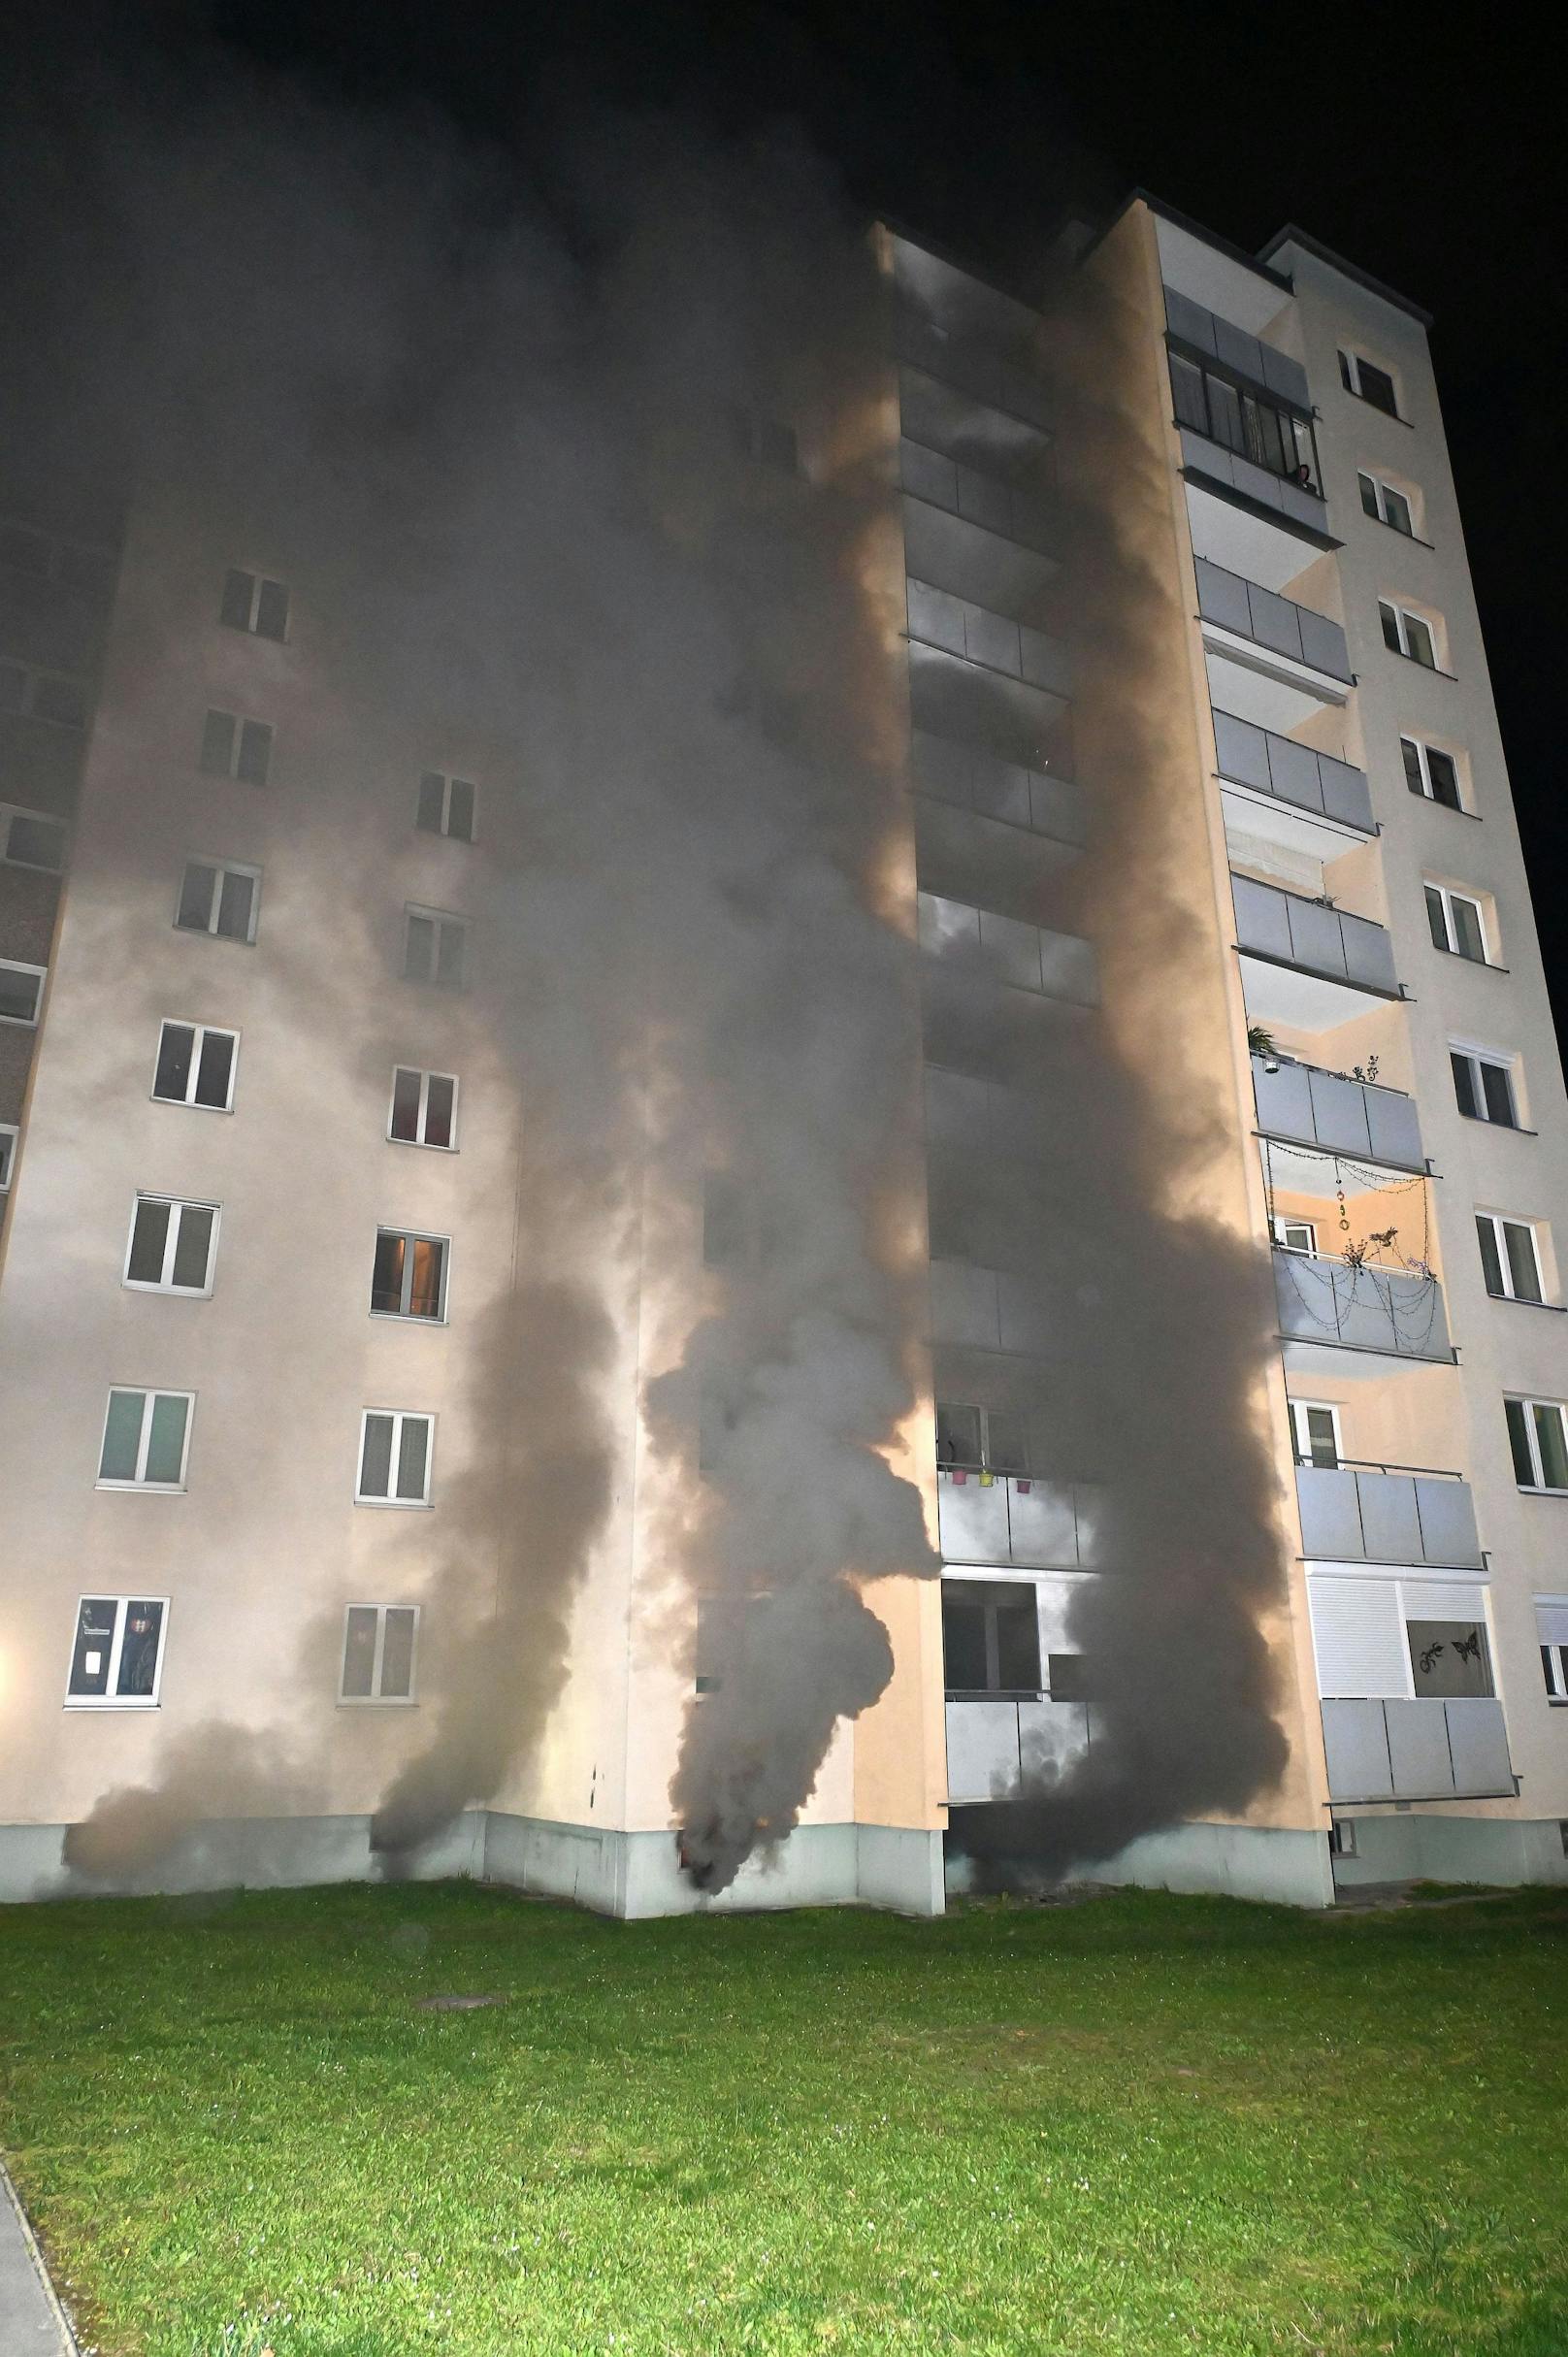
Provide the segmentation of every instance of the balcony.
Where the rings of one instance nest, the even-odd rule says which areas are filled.
[[[1343,629],[1332,620],[1200,556],[1195,559],[1199,610],[1208,656],[1211,694],[1215,706],[1283,735],[1327,705],[1342,705],[1354,681]]]
[[[1219,775],[1227,825],[1320,860],[1331,859],[1376,832],[1366,776],[1356,767],[1225,712],[1213,711]]]
[[[1308,377],[1302,365],[1288,354],[1264,343],[1168,284],[1163,288],[1168,334],[1271,393],[1277,394],[1299,410],[1310,413],[1312,406]],[[1281,297],[1274,296],[1277,310]]]
[[[1515,1797],[1517,1792],[1502,1707],[1496,1698],[1323,1700],[1321,1704],[1330,1797],[1336,1802]]]
[[[1366,998],[1399,998],[1389,934],[1377,923],[1234,873],[1232,879],[1237,949],[1241,952],[1244,993],[1249,1017],[1267,1026],[1277,1023],[1309,1032],[1329,1029],[1369,1011]]]
[[[1088,809],[1086,795],[1072,780],[999,759],[979,747],[949,739],[917,727],[912,735],[912,766],[916,789],[946,804],[1079,848],[1087,842]]]
[[[1360,1082],[1303,1064],[1254,1055],[1252,1068],[1258,1129],[1265,1136],[1321,1148],[1328,1156],[1344,1154],[1394,1168],[1424,1173],[1425,1167],[1416,1104],[1408,1095],[1372,1083]]]
[[[1191,425],[1180,425],[1179,437],[1194,553],[1271,589],[1281,589],[1318,554],[1343,545],[1326,531],[1324,503],[1320,495],[1231,449]]]
[[[944,1565],[1028,1569],[1094,1567],[1099,1491],[1093,1486],[996,1474],[988,1477],[976,1469],[939,1467],[937,1481],[939,1542]]]
[[[1408,1567],[1483,1569],[1470,1486],[1456,1476],[1343,1462],[1335,1467],[1297,1464],[1296,1483],[1304,1555],[1311,1560],[1388,1563]]]
[[[1015,1788],[1026,1771],[1032,1777],[1067,1766],[1090,1750],[1089,1706],[1082,1702],[1056,1702],[1043,1695],[1039,1699],[989,1697],[948,1699],[946,1709],[948,1800],[952,1803],[980,1803],[1003,1797]]]
[[[916,898],[919,943],[930,958],[941,961],[959,981],[1009,988],[1082,1006],[1094,1004],[1098,996],[1094,945],[1081,937],[1061,933],[949,898],[922,891]]]
[[[1435,1279],[1400,1269],[1374,1266],[1355,1267],[1344,1261],[1276,1248],[1273,1254],[1280,1330],[1288,1368],[1357,1375],[1381,1371],[1373,1362],[1390,1359],[1415,1363],[1453,1364],[1442,1289]]]
[[[936,509],[973,532],[1010,543],[1046,561],[1042,577],[1047,578],[1057,570],[1052,514],[1043,497],[996,474],[972,466],[910,438],[907,432],[900,441],[900,483],[909,500]],[[933,577],[910,540],[911,530],[920,531],[919,516],[906,508],[905,525],[908,570],[924,577]]]

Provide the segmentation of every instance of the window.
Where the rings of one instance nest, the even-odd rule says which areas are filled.
[[[1358,1853],[1356,1821],[1349,1819],[1331,1818],[1328,1835],[1329,1854],[1334,1857],[1355,1858]]]
[[[423,1506],[430,1502],[432,1417],[404,1411],[366,1410],[363,1416],[356,1501],[394,1506]]]
[[[18,1126],[12,1124],[0,1124],[0,1195],[9,1190],[14,1172],[16,1149],[19,1135]]]
[[[1406,780],[1410,791],[1455,810],[1462,808],[1456,764],[1450,754],[1421,740],[1401,737],[1400,742]]]
[[[1391,416],[1399,416],[1394,381],[1390,375],[1354,352],[1341,349],[1338,355],[1341,380],[1345,388],[1373,407]]]
[[[392,1140],[449,1150],[455,1148],[455,1111],[459,1082],[453,1076],[408,1067],[395,1068],[388,1133]]]
[[[63,820],[0,802],[0,863],[57,873],[64,868],[66,830]]]
[[[50,537],[31,526],[10,521],[0,524],[0,564],[41,578],[56,579],[71,588],[103,593],[111,584],[114,570],[114,556],[112,550]]]
[[[1568,1492],[1568,1435],[1565,1431],[1565,1410],[1561,1403],[1511,1397],[1504,1400],[1507,1424],[1517,1483],[1520,1489]]]
[[[67,1705],[152,1706],[157,1704],[168,1599],[90,1596],[80,1600],[66,1693]]]
[[[165,1021],[162,1026],[152,1095],[165,1101],[223,1110],[232,1109],[239,1034],[206,1026]]]
[[[1315,1255],[1317,1250],[1316,1228],[1314,1223],[1273,1214],[1271,1221],[1273,1242],[1281,1249],[1304,1255]]]
[[[98,1486],[173,1491],[183,1489],[193,1394],[113,1388],[110,1392],[100,1457]]]
[[[1409,537],[1414,537],[1411,506],[1406,495],[1382,479],[1362,472],[1357,475],[1362,508],[1367,515]]]
[[[1415,1698],[1491,1697],[1494,1693],[1486,1628],[1483,1620],[1407,1620],[1406,1628]]]
[[[211,1292],[219,1207],[139,1194],[134,1206],[123,1281],[133,1289],[205,1295]]]
[[[944,1580],[942,1601],[945,1689],[950,1694],[1040,1693],[1039,1620],[1033,1585]]]
[[[800,474],[799,442],[795,427],[736,406],[731,412],[732,436],[736,455],[747,461],[792,475]]]
[[[1451,1048],[1450,1059],[1458,1109],[1469,1118],[1487,1121],[1499,1126],[1519,1127],[1511,1063],[1481,1052]]]
[[[1289,1404],[1296,1463],[1330,1469],[1339,1467],[1342,1455],[1338,1406],[1290,1399]]]
[[[1434,637],[1430,625],[1420,615],[1387,601],[1379,600],[1379,611],[1385,644],[1390,650],[1401,654],[1423,668],[1438,670]]]
[[[1544,1301],[1535,1230],[1531,1224],[1489,1213],[1477,1213],[1477,1229],[1487,1293],[1496,1297],[1538,1303]]]
[[[1172,351],[1168,353],[1176,422],[1277,475],[1297,481],[1303,487],[1317,494],[1319,475],[1311,421],[1282,407],[1260,391],[1216,368],[1211,362]]]
[[[226,576],[220,610],[220,620],[230,627],[281,641],[286,638],[289,601],[287,588],[281,582],[231,568]]]
[[[0,709],[78,729],[85,724],[88,705],[87,687],[79,679],[11,660],[0,661]]]
[[[260,870],[232,863],[192,860],[186,863],[175,922],[178,928],[202,932],[214,936],[250,943],[255,939],[259,896]]]
[[[48,968],[0,958],[0,1022],[33,1027],[38,1020]]]
[[[418,829],[471,843],[474,840],[476,789],[471,781],[441,773],[426,772],[420,780],[416,821]]]
[[[374,1264],[371,1308],[373,1314],[441,1321],[445,1315],[445,1282],[448,1246],[446,1240],[401,1231],[377,1230]]]
[[[404,977],[449,988],[462,988],[464,979],[466,936],[466,922],[449,914],[409,904],[406,909]]]
[[[351,1605],[346,1609],[340,1699],[344,1702],[411,1702],[414,1698],[414,1667],[419,1610],[418,1606]]]
[[[217,709],[209,709],[205,717],[199,766],[204,774],[264,786],[268,779],[274,733],[271,725]]]
[[[1425,884],[1424,893],[1430,933],[1435,949],[1478,963],[1489,963],[1482,907],[1479,902],[1446,886]]]
[[[971,1470],[981,1471],[983,1480],[996,1473],[1025,1476],[1029,1470],[1022,1420],[1016,1411],[938,1402],[936,1424],[936,1458],[938,1466],[962,1475]]]
[[[1535,1598],[1535,1608],[1542,1663],[1547,1693],[1554,1705],[1568,1706],[1568,1597],[1560,1596]],[[1568,1839],[1563,1846],[1568,1851]]]

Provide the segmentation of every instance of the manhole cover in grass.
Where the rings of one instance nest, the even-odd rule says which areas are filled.
[[[416,2010],[428,2012],[468,2012],[501,2004],[506,2000],[498,1994],[438,1994],[416,2001]]]

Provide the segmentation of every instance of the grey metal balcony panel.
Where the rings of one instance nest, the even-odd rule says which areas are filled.
[[[1310,1067],[1307,1074],[1311,1103],[1311,1134],[1324,1146],[1355,1154],[1369,1154],[1371,1141],[1366,1091],[1357,1083]]]
[[[1033,1282],[1010,1272],[1000,1272],[996,1280],[1000,1344],[1003,1351],[1028,1356],[1047,1355],[1061,1340],[1060,1321],[1054,1314],[1046,1292]]]
[[[1038,927],[984,909],[980,913],[981,947],[988,964],[999,979],[1012,986],[1038,993],[1041,989],[1041,938]]]
[[[906,491],[957,512],[959,493],[959,468],[954,460],[906,439],[900,442],[900,481]]]
[[[1016,621],[983,607],[967,606],[964,615],[965,634],[964,650],[970,659],[1016,676],[1021,676],[1020,627]]]
[[[1482,1568],[1482,1556],[1475,1518],[1474,1496],[1467,1482],[1426,1479],[1417,1476],[1414,1485],[1421,1537],[1421,1554],[1419,1559],[1429,1564]]]
[[[1338,911],[1293,896],[1285,896],[1292,962],[1319,972],[1346,978],[1349,973],[1344,933]]]
[[[1284,515],[1319,535],[1324,535],[1326,531],[1325,511],[1323,500],[1299,484],[1287,480],[1280,480],[1278,486],[1279,502]]]
[[[1022,675],[1029,685],[1062,697],[1070,694],[1072,683],[1070,651],[1063,642],[1026,625],[1021,628]]]
[[[1346,973],[1351,980],[1391,993],[1397,992],[1397,985],[1390,935],[1382,926],[1350,913],[1339,913],[1338,922],[1343,943]]]
[[[1309,381],[1305,368],[1292,357],[1263,342],[1259,345],[1265,385],[1305,410],[1311,408]]]
[[[1041,989],[1045,997],[1083,1006],[1094,1006],[1098,1000],[1097,966],[1094,943],[1081,937],[1042,930],[1039,934]]]
[[[1022,1700],[1017,1705],[1020,1756],[1023,1772],[1032,1779],[1062,1772],[1087,1753],[1090,1748],[1090,1727],[1088,1706],[1081,1702],[1041,1701]]]
[[[1472,1795],[1508,1793],[1515,1785],[1502,1704],[1495,1698],[1452,1698],[1445,1702],[1449,1747],[1453,1763],[1453,1781],[1455,1793]]]
[[[1289,909],[1285,894],[1248,878],[1232,875],[1232,888],[1239,946],[1289,961],[1292,955]]]
[[[910,577],[906,585],[909,627],[912,634],[962,657],[966,653],[964,605],[955,597]]]
[[[1383,1701],[1393,1796],[1441,1798],[1455,1789],[1444,1706],[1440,1701],[1389,1698]]]
[[[1412,1098],[1388,1090],[1368,1088],[1362,1092],[1368,1117],[1370,1149],[1375,1158],[1420,1166],[1423,1161],[1418,1110]]]
[[[1344,1262],[1275,1251],[1276,1289],[1282,1331],[1288,1338],[1344,1345],[1407,1358],[1440,1361],[1451,1357],[1442,1292],[1433,1282],[1400,1272],[1350,1268]]]
[[[1302,659],[1316,669],[1348,683],[1353,679],[1345,633],[1339,624],[1306,607],[1296,607],[1299,628]]]
[[[977,1698],[947,1701],[945,1710],[947,1750],[947,1786],[950,1799],[982,1801],[1001,1796],[1017,1784],[1020,1765],[1018,1709],[1017,1702]]]
[[[941,1067],[928,1066],[925,1072],[925,1129],[928,1146],[972,1148],[988,1140],[991,1110],[988,1083],[968,1075]]]
[[[1034,1480],[1021,1492],[1016,1483],[1009,1485],[1011,1560],[1017,1567],[1074,1566],[1081,1562],[1077,1507],[1071,1485]]]
[[[1069,779],[1028,772],[1029,780],[1030,823],[1034,830],[1054,836],[1062,841],[1083,845],[1087,842],[1089,827],[1089,803],[1084,789]]]
[[[1015,503],[1006,485],[970,467],[962,466],[957,469],[956,495],[957,512],[966,520],[1001,535],[1012,535],[1016,529]]]
[[[1180,340],[1212,356],[1217,356],[1214,314],[1188,297],[1167,285],[1163,289],[1168,331]]]
[[[1216,708],[1213,717],[1219,769],[1223,775],[1265,793],[1273,791],[1269,753],[1269,736],[1267,731]]]
[[[1284,492],[1285,486],[1279,476],[1240,455],[1232,452],[1228,479],[1235,490],[1258,504],[1283,513],[1285,507]]]
[[[1323,794],[1317,752],[1284,737],[1266,736],[1266,745],[1270,789],[1275,796],[1297,806],[1321,811],[1323,807]]]
[[[1327,815],[1368,833],[1373,832],[1374,820],[1369,786],[1365,773],[1357,768],[1326,754],[1320,754],[1317,758],[1323,805]]]
[[[1214,324],[1216,356],[1222,362],[1256,382],[1263,382],[1263,364],[1261,346],[1256,338],[1216,314]]]
[[[1202,558],[1195,558],[1194,563],[1200,612],[1206,619],[1245,637],[1252,636],[1252,620],[1246,583],[1239,577]]]
[[[1359,1504],[1365,1560],[1416,1565],[1421,1563],[1421,1532],[1413,1476],[1369,1473],[1356,1469],[1354,1474]]]
[[[996,1481],[984,1487],[972,1473],[962,1483],[940,1478],[937,1484],[939,1545],[944,1561],[969,1565],[1008,1566],[1012,1560],[1009,1528],[1009,1500],[1006,1481]]]
[[[1383,1709],[1379,1700],[1323,1700],[1321,1704],[1328,1785],[1331,1797],[1359,1799],[1393,1798],[1393,1785]]]
[[[1299,1064],[1280,1064],[1271,1071],[1266,1068],[1266,1060],[1254,1056],[1252,1064],[1258,1124],[1260,1131],[1311,1141],[1318,1135],[1314,1121],[1308,1067]]]
[[[1303,660],[1300,610],[1292,602],[1255,582],[1245,584],[1251,618],[1251,635],[1258,642],[1297,661]]]
[[[1354,1561],[1362,1559],[1363,1539],[1356,1473],[1349,1468],[1297,1465],[1295,1475],[1304,1554],[1310,1560]]]

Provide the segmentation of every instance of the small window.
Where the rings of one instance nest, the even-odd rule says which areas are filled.
[[[269,724],[217,709],[209,709],[205,717],[199,765],[203,774],[265,786],[269,776],[274,732]]]
[[[154,1706],[158,1699],[168,1599],[92,1596],[80,1599],[66,1695],[67,1705]]]
[[[1416,1698],[1491,1697],[1494,1693],[1486,1628],[1481,1621],[1407,1620],[1406,1628]]]
[[[1382,479],[1362,472],[1357,475],[1362,508],[1366,514],[1408,537],[1414,537],[1412,509],[1406,495]]]
[[[1547,1693],[1552,1704],[1568,1707],[1568,1598],[1536,1598],[1535,1606],[1540,1653]],[[1568,1839],[1563,1847],[1568,1852]]]
[[[239,1034],[206,1026],[165,1021],[162,1026],[152,1095],[160,1100],[212,1109],[232,1110]]]
[[[951,1694],[1040,1693],[1041,1686],[1037,1602],[1034,1586],[968,1581],[944,1581],[942,1591],[945,1689]]]
[[[1477,1213],[1477,1228],[1487,1293],[1496,1297],[1539,1303],[1544,1299],[1536,1236],[1533,1225],[1495,1214]]]
[[[415,822],[420,830],[472,843],[475,835],[476,787],[470,781],[442,773],[427,772],[421,777]]]
[[[1450,754],[1421,740],[1403,737],[1400,740],[1406,782],[1411,792],[1455,810],[1462,809],[1456,763]]]
[[[429,1415],[404,1411],[367,1410],[363,1413],[359,1468],[355,1496],[358,1502],[398,1506],[424,1506],[430,1502],[433,1420]]]
[[[373,1314],[439,1322],[444,1319],[448,1240],[402,1231],[378,1229],[375,1253],[371,1308]]]
[[[388,1133],[392,1140],[446,1150],[455,1149],[455,1113],[458,1086],[456,1077],[410,1067],[395,1068]]]
[[[1328,1844],[1330,1855],[1335,1857],[1354,1858],[1358,1854],[1357,1832],[1356,1820],[1332,1818],[1329,1825]]]
[[[1051,1653],[1047,1658],[1047,1687],[1052,1700],[1062,1702],[1086,1702],[1092,1699],[1085,1657],[1080,1653]]]
[[[1429,671],[1439,669],[1434,636],[1430,624],[1419,614],[1387,601],[1379,600],[1379,611],[1385,645]]]
[[[201,932],[213,936],[249,943],[255,940],[259,900],[260,870],[229,862],[191,860],[185,866],[175,923],[180,929]]]
[[[0,1195],[10,1189],[15,1168],[16,1151],[19,1135],[18,1126],[12,1124],[0,1124]]]
[[[1466,1117],[1507,1127],[1519,1127],[1510,1063],[1473,1050],[1451,1049],[1450,1059],[1458,1109]]]
[[[1519,1489],[1552,1491],[1568,1491],[1568,1432],[1565,1428],[1565,1412],[1562,1403],[1513,1397],[1505,1399],[1505,1412],[1516,1479]]]
[[[48,968],[0,958],[0,1022],[32,1027],[38,1022]]]
[[[0,863],[58,874],[65,865],[66,828],[61,819],[0,802]]]
[[[1346,389],[1378,409],[1391,416],[1399,416],[1394,381],[1390,375],[1354,352],[1341,349],[1338,355],[1341,380]]]
[[[218,1221],[218,1206],[152,1195],[138,1195],[134,1206],[123,1282],[134,1289],[205,1296],[211,1292]]]
[[[1273,1241],[1280,1249],[1302,1255],[1313,1256],[1317,1251],[1317,1235],[1315,1223],[1275,1214],[1271,1220]]]
[[[463,988],[466,957],[466,923],[448,913],[410,905],[407,906],[404,970],[405,978],[453,989]]]
[[[183,1490],[193,1394],[114,1388],[110,1391],[100,1457],[98,1487],[171,1491]]]
[[[979,1472],[983,1481],[996,1474],[1028,1476],[1029,1466],[1022,1418],[1015,1410],[993,1409],[949,1402],[938,1402],[936,1422],[936,1460],[939,1467],[961,1474]]]
[[[85,725],[89,700],[83,683],[68,675],[43,671],[37,667],[10,660],[0,661],[0,708],[75,729]]]
[[[286,638],[289,602],[287,587],[278,581],[231,568],[226,576],[219,619],[230,627],[280,641]]]
[[[1289,1403],[1296,1463],[1323,1469],[1336,1469],[1343,1459],[1338,1406],[1291,1399]]]
[[[414,1675],[419,1608],[411,1606],[351,1605],[346,1609],[340,1699],[344,1702],[411,1702],[414,1698]]]
[[[1475,963],[1489,964],[1484,915],[1480,902],[1446,886],[1426,884],[1424,890],[1429,929],[1434,947],[1446,953],[1459,956]]]

